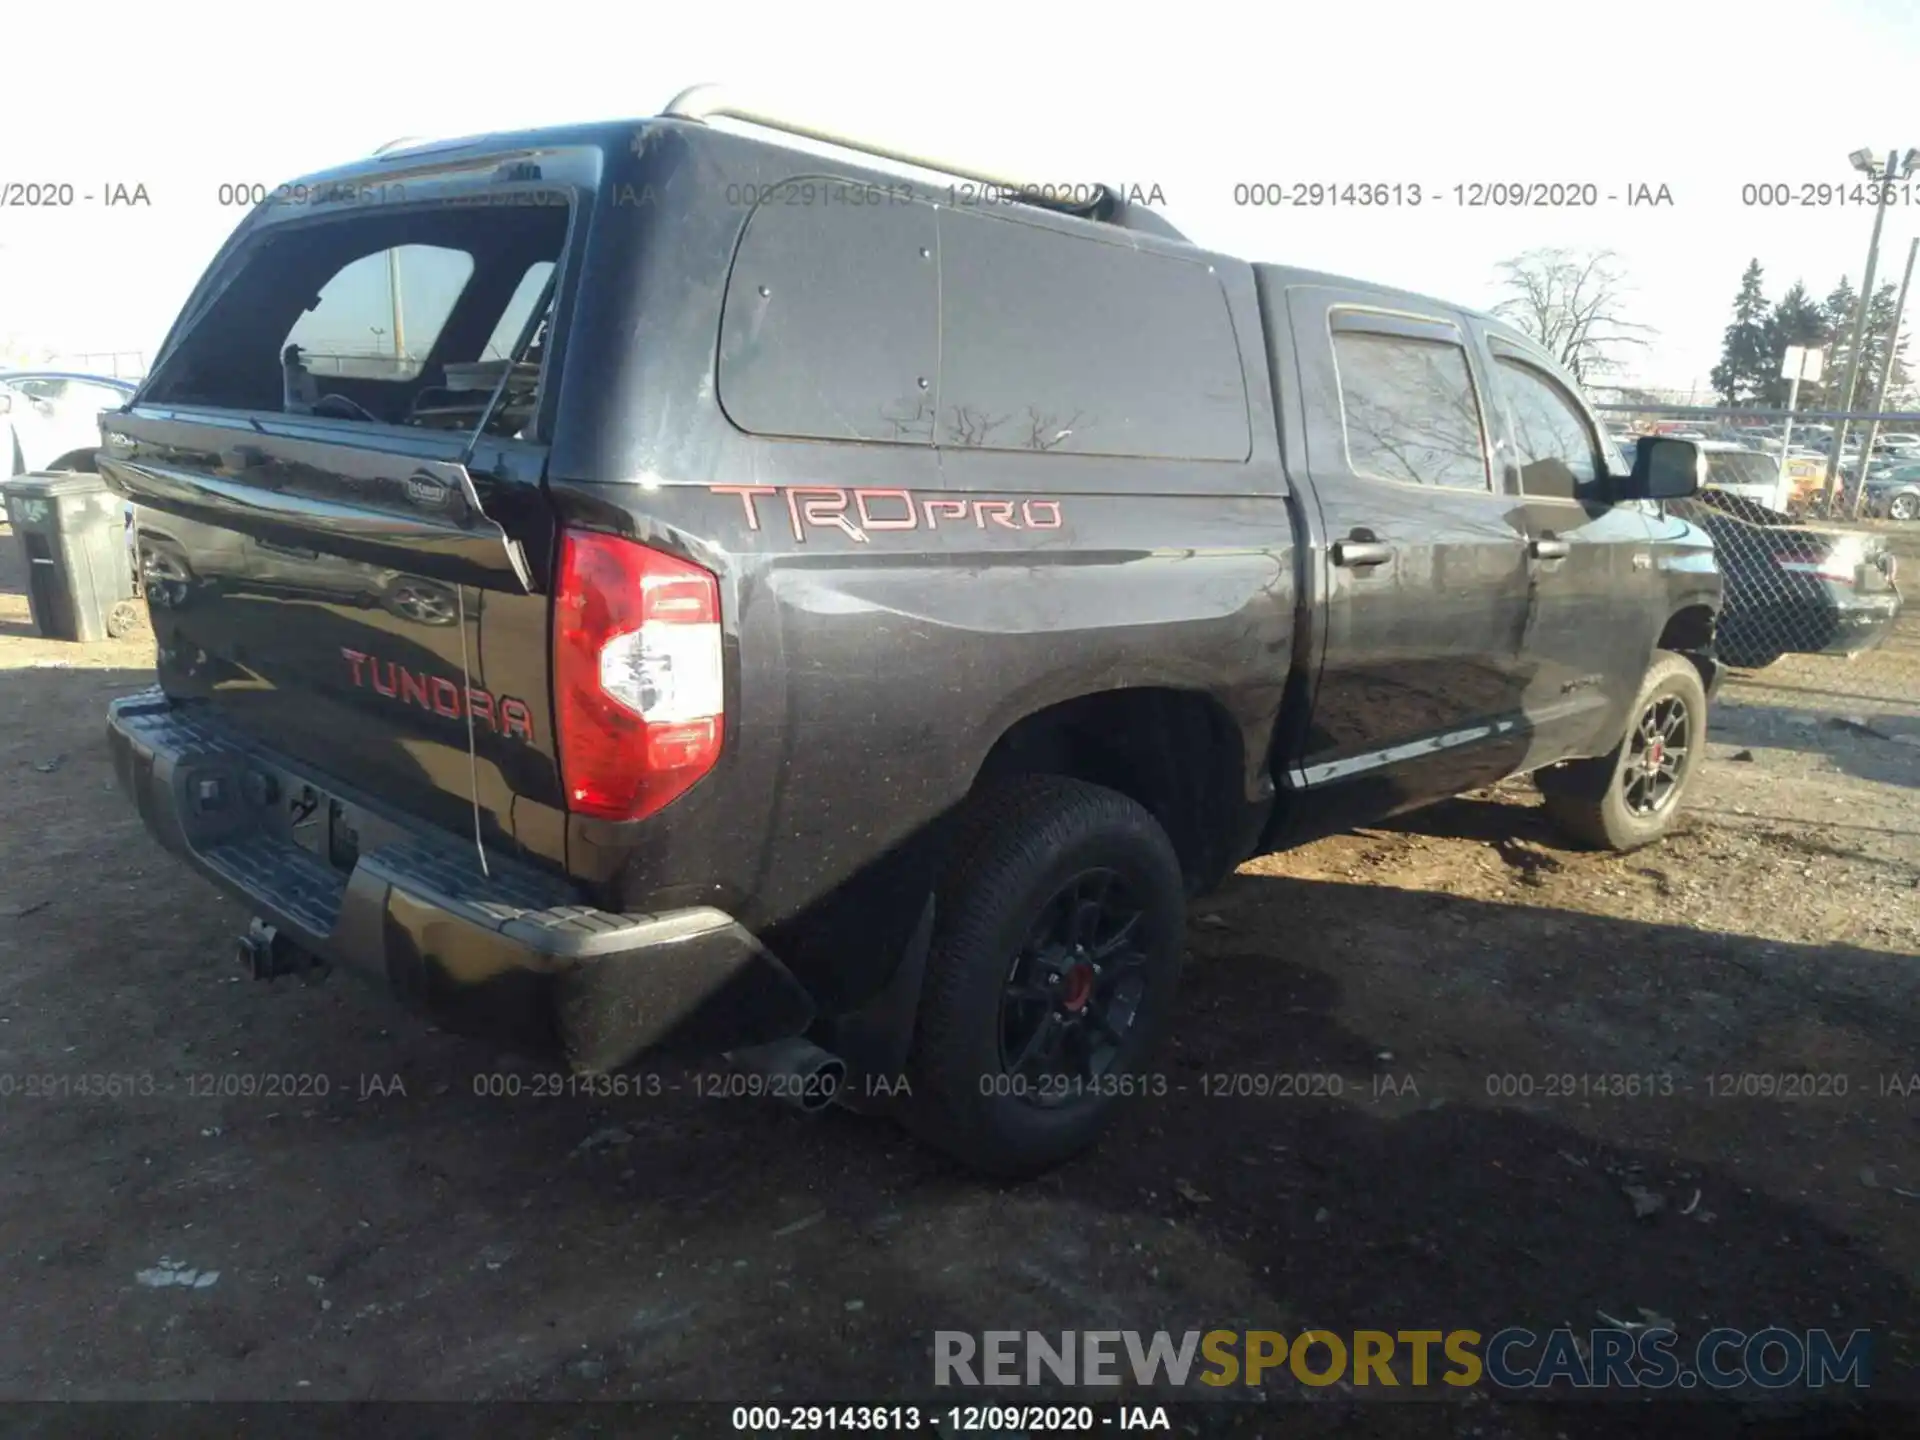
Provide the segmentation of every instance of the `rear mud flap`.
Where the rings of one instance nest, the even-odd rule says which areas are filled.
[[[569,1064],[578,1073],[608,1073],[628,1066],[645,1054],[697,1055],[765,1043],[801,1034],[814,1020],[815,1004],[796,978],[745,928],[729,920],[650,947],[642,955],[605,957],[556,975],[555,1016]]]

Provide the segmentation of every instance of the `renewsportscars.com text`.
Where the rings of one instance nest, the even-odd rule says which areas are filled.
[[[1508,1327],[1487,1335],[1475,1330],[1233,1331],[1037,1331],[934,1332],[934,1379],[940,1387],[1093,1386],[1251,1387],[1348,1385],[1383,1389],[1440,1387],[1463,1389],[1488,1384],[1507,1390],[1602,1389],[1871,1388],[1872,1335],[1866,1331],[1713,1328],[1688,1345],[1672,1329],[1605,1327],[1579,1332]]]

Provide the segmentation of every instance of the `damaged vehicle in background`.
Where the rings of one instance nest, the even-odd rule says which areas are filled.
[[[1897,558],[1879,533],[1800,520],[1721,488],[1707,488],[1692,500],[1672,503],[1669,511],[1692,520],[1712,537],[1725,586],[1725,600],[1716,635],[1719,658],[1742,670],[1765,668],[1790,652],[1852,656],[1878,646],[1892,630],[1902,608]]]

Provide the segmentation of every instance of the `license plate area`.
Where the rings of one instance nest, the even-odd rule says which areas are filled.
[[[288,798],[286,820],[294,843],[341,874],[351,874],[362,853],[401,838],[405,833],[362,808],[309,784],[294,786]]]

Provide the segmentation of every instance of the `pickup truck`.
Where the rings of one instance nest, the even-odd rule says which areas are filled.
[[[792,141],[820,134],[696,87],[657,117],[397,149],[281,187],[244,220],[189,299],[135,399],[103,419],[99,470],[137,509],[160,683],[109,711],[118,774],[157,839],[258,913],[235,951],[260,976],[335,966],[365,971],[448,1023],[555,1048],[586,1074],[723,1053],[791,1104],[881,1111],[983,1172],[1031,1174],[1084,1148],[1147,1078],[1154,1046],[1173,1014],[1187,905],[1253,855],[1528,772],[1571,838],[1623,850],[1663,835],[1702,758],[1721,585],[1709,539],[1662,503],[1697,490],[1704,462],[1691,443],[1646,438],[1628,470],[1571,377],[1528,338],[1482,313],[1376,285],[1206,252],[1118,187],[1022,186],[842,139],[829,159]]]

